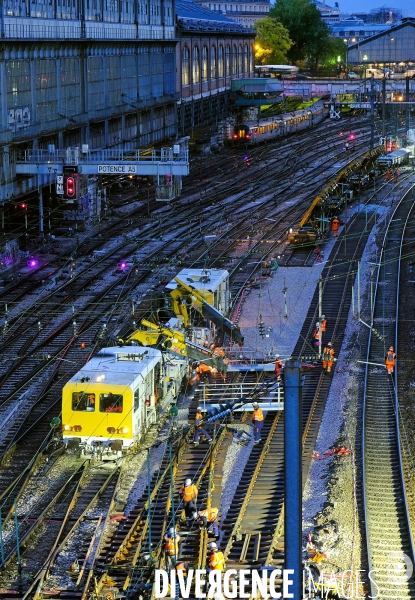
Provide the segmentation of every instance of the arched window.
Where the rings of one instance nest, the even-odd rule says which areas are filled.
[[[216,55],[216,48],[217,47],[213,46],[211,48],[211,54],[210,58],[211,66],[211,79],[212,79],[216,78],[217,74]]]
[[[232,57],[232,75],[237,75],[237,49],[236,45],[233,46]]]
[[[230,48],[227,44],[225,52],[225,76],[229,76],[230,74]]]
[[[248,68],[248,46],[246,45],[244,46],[243,65],[243,69],[244,73],[247,73],[249,69]]]
[[[207,81],[208,77],[208,50],[206,46],[203,46],[202,51],[202,81]]]
[[[188,46],[183,48],[182,59],[182,85],[189,85],[190,83],[190,54]]]
[[[218,77],[223,79],[224,75],[224,62],[223,47],[224,46],[220,45],[218,51]]]
[[[198,47],[195,46],[193,49],[192,66],[192,75],[193,83],[199,83],[200,81],[200,76],[199,55],[199,51]]]
[[[238,50],[238,73],[239,75],[242,74],[243,70],[243,50],[241,45],[239,45]]]

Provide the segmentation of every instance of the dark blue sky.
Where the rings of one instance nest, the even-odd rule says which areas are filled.
[[[348,13],[355,12],[368,12],[372,9],[375,9],[381,7],[386,6],[398,9],[402,11],[404,17],[415,17],[415,4],[414,0],[392,0],[392,4],[386,3],[388,4],[383,3],[382,0],[339,0],[339,6],[341,10]],[[326,0],[326,4],[334,7],[334,1],[330,0]]]

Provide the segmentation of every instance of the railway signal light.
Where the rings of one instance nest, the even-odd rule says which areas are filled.
[[[82,349],[86,349],[86,344],[85,342],[81,342],[80,344],[80,348]]]
[[[69,197],[74,197],[75,195],[75,181],[74,177],[70,176],[66,178],[66,195]]]

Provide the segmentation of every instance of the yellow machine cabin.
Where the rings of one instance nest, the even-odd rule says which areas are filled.
[[[63,389],[62,411],[63,433],[64,442],[71,447],[80,446],[86,454],[98,451],[115,452],[128,448],[138,441],[150,424],[156,422],[159,412],[176,399],[182,380],[186,373],[187,360],[178,358],[164,364],[161,351],[151,348],[141,348],[134,346],[104,348],[73,376]]]

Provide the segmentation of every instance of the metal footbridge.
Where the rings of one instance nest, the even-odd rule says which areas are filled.
[[[33,175],[62,175],[68,167],[76,168],[77,173],[85,175],[140,175],[180,177],[189,174],[189,165],[187,144],[178,143],[170,147],[164,147],[156,149],[137,149],[133,150],[111,149],[105,149],[89,150],[88,146],[77,147],[60,150],[52,146],[48,149],[28,150],[17,154],[16,161],[16,174]]]

